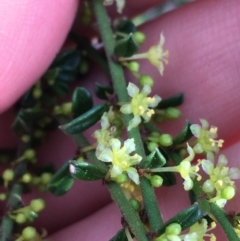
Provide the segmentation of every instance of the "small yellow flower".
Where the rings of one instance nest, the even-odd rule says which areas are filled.
[[[218,152],[220,147],[222,147],[224,141],[222,139],[218,140],[214,140],[217,138],[217,127],[212,126],[209,130],[209,123],[204,119],[200,119],[202,126],[201,126],[197,124],[193,124],[190,128],[193,134],[197,139],[197,143],[194,147],[193,150],[194,148],[195,153],[203,153]]]
[[[178,166],[170,167],[163,167],[159,168],[151,169],[152,172],[179,172],[181,176],[184,180],[183,184],[185,190],[189,190],[192,189],[193,185],[193,183],[192,179],[196,177],[197,175],[197,180],[199,181],[201,180],[201,176],[198,174],[200,162],[196,165],[191,166],[191,161],[194,159],[195,155],[195,154],[192,148],[187,144],[187,150],[189,154],[189,156],[184,159]]]
[[[117,9],[118,13],[122,13],[122,11],[125,5],[125,0],[115,0],[117,6]],[[103,4],[106,6],[112,5],[114,1],[114,0],[104,0]]]
[[[210,241],[214,241],[216,240],[216,236],[212,233],[211,234],[207,234],[207,233],[216,227],[216,223],[214,222],[211,223],[211,228],[208,229],[207,219],[203,219],[202,220],[200,223],[198,222],[191,226],[188,234],[182,236],[185,238],[182,240],[187,241],[202,241],[206,240],[203,238],[210,238]]]
[[[218,206],[222,207],[226,204],[227,200],[232,199],[235,194],[235,190],[234,179],[239,179],[240,177],[240,170],[237,168],[231,168],[227,167],[228,160],[227,159],[223,154],[219,156],[217,165],[214,168],[214,161],[212,156],[208,154],[208,159],[206,159],[202,160],[202,170],[209,175],[209,179],[206,180],[203,184],[203,191],[209,195],[210,199],[211,197],[210,202],[215,202]]]
[[[136,54],[128,58],[124,58],[124,57],[119,58],[119,61],[125,61],[141,59],[148,59],[150,63],[154,66],[158,68],[160,74],[163,76],[164,68],[164,64],[168,64],[169,52],[168,50],[163,51],[163,46],[165,42],[165,38],[162,32],[160,35],[160,40],[158,44],[151,47],[150,48],[147,52],[138,54]]]
[[[149,93],[150,94],[151,90],[150,86],[146,85],[143,88],[141,92],[139,92],[139,88],[137,86],[130,82],[128,85],[127,90],[130,97],[132,97],[131,102],[123,105],[120,109],[121,113],[128,114],[133,113],[134,117],[129,123],[128,130],[130,130],[135,127],[139,125],[141,122],[141,117],[146,121],[144,122],[148,122],[153,114],[154,114],[154,110],[149,108],[153,108],[157,106],[161,99],[158,95],[156,95],[152,97],[148,97]]]
[[[113,126],[113,121],[116,120],[116,114],[113,112],[112,107],[111,107],[108,112],[105,112],[101,118],[101,129],[97,130],[93,133],[93,137],[97,139],[97,143],[98,143],[96,150],[96,154],[97,158],[100,152],[106,147],[110,147],[109,142],[112,138],[117,137],[119,136],[118,129],[114,124]]]
[[[111,163],[110,174],[111,178],[115,178],[120,175],[124,172],[127,172],[128,176],[131,180],[137,184],[139,184],[139,176],[137,171],[135,167],[131,167],[139,164],[142,159],[142,157],[136,154],[135,154],[131,156],[130,154],[135,151],[135,146],[134,139],[129,139],[125,141],[123,146],[121,148],[121,142],[117,139],[114,138],[110,140],[110,148],[106,148],[98,155],[98,159],[104,162],[106,162]]]

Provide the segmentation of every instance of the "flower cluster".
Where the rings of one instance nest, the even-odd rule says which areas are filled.
[[[150,48],[146,53],[142,53],[136,54],[128,58],[120,58],[119,61],[125,61],[141,59],[148,59],[150,63],[154,66],[158,68],[160,74],[163,76],[164,68],[164,64],[168,64],[169,51],[167,50],[163,51],[163,46],[165,42],[165,38],[162,32],[160,35],[160,39],[158,44],[151,47]]]
[[[170,167],[163,167],[159,168],[151,169],[151,172],[178,172],[184,180],[183,184],[185,190],[189,190],[192,189],[193,185],[193,180],[197,175],[197,180],[201,181],[201,177],[198,173],[199,169],[199,166],[201,162],[199,160],[198,164],[194,165],[191,164],[195,156],[195,154],[192,148],[187,144],[187,149],[189,156],[187,157],[183,160],[181,162],[178,166]]]
[[[193,134],[197,139],[197,143],[194,147],[193,150],[194,148],[195,153],[214,153],[218,152],[220,147],[222,147],[224,141],[222,139],[218,140],[214,140],[217,138],[217,127],[210,127],[210,130],[209,127],[209,123],[204,119],[200,119],[202,126],[201,126],[197,124],[193,124],[190,128]]]
[[[206,159],[202,160],[202,167],[205,173],[209,174],[209,179],[206,180],[203,184],[203,191],[208,194],[210,198],[210,202],[215,202],[218,206],[222,207],[226,204],[227,200],[229,200],[233,198],[235,194],[235,190],[234,179],[239,179],[240,177],[240,170],[237,168],[231,168],[227,167],[228,160],[227,159],[224,155],[220,155],[217,163],[215,167],[214,164],[214,160],[212,155],[208,155],[208,159]]]
[[[155,241],[164,241],[168,240],[175,241],[182,241],[180,240],[187,241],[202,241],[206,240],[203,238],[207,237],[210,238],[210,241],[214,241],[216,240],[216,236],[212,233],[209,234],[207,233],[216,227],[216,223],[214,222],[211,223],[211,227],[209,228],[208,228],[206,219],[202,219],[200,223],[196,222],[195,224],[191,226],[188,233],[183,235],[180,235],[182,230],[181,226],[177,223],[173,223],[168,226],[167,227],[164,234],[154,240]]]
[[[139,91],[139,89],[137,86],[130,82],[128,85],[127,89],[128,93],[131,98],[131,99],[130,103],[124,104],[120,109],[121,112],[125,114],[131,114],[131,112],[134,116],[130,123],[129,122],[128,130],[130,130],[135,127],[139,125],[141,122],[141,117],[146,121],[144,122],[148,122],[153,114],[154,114],[154,110],[149,108],[153,108],[157,106],[161,99],[158,95],[156,95],[152,97],[148,97],[149,93],[150,94],[151,90],[150,86],[146,85],[143,87],[142,91]]]
[[[121,148],[121,142],[117,139],[114,138],[110,140],[110,147],[105,149],[97,156],[100,161],[111,163],[110,172],[110,174],[111,178],[115,178],[122,174],[123,172],[127,172],[128,175],[131,180],[137,184],[139,184],[139,176],[137,170],[133,167],[132,166],[139,164],[142,159],[142,157],[136,154],[132,155],[130,155],[131,153],[135,151],[135,146],[134,141],[133,139],[129,139],[125,141],[123,146]]]

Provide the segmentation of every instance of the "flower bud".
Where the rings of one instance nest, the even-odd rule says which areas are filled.
[[[11,169],[6,169],[3,173],[3,175],[2,176],[5,181],[12,181],[14,177],[14,171]]]
[[[180,118],[181,114],[181,112],[178,108],[170,107],[168,108],[167,108],[164,114],[166,117],[167,118],[172,120]]]
[[[28,149],[23,153],[25,154],[23,154],[26,159],[30,160],[34,158],[36,154],[34,150],[29,148],[30,149]]]
[[[72,110],[72,102],[70,102],[62,104],[61,109],[63,114],[66,115],[66,116],[71,114]]]
[[[21,180],[25,183],[27,183],[31,182],[32,178],[31,174],[27,173],[23,175]]]
[[[42,199],[35,199],[31,201],[29,205],[30,209],[35,212],[39,212],[43,210],[45,207],[45,201]]]
[[[129,201],[131,205],[134,209],[135,211],[139,212],[141,209],[141,203],[136,199],[133,198],[129,199]]]
[[[149,142],[147,145],[148,150],[151,152],[153,152],[157,147],[158,149],[158,144],[155,142]]]
[[[41,183],[47,185],[50,181],[52,179],[53,175],[52,173],[42,173],[40,177],[41,181]]]
[[[7,197],[6,193],[0,193],[0,201],[5,201]]]
[[[230,186],[228,186],[226,187],[221,190],[221,194],[220,194],[222,198],[227,199],[225,200],[229,200],[232,199],[235,195],[235,191],[234,187]]]
[[[145,42],[146,38],[145,34],[139,31],[137,31],[133,33],[133,35],[135,39],[138,44],[141,44]]]
[[[129,62],[127,66],[130,71],[133,72],[139,72],[139,67],[140,67],[139,63],[135,61],[130,61],[132,62]]]
[[[123,174],[118,175],[114,180],[116,183],[121,184],[127,182],[128,178],[128,176],[127,175],[123,173]]]
[[[24,143],[28,143],[30,140],[30,136],[25,134],[25,135],[22,136],[21,139]]]
[[[42,90],[38,87],[36,87],[34,88],[32,93],[34,98],[37,99],[39,99],[42,95]]]
[[[162,186],[163,180],[163,178],[161,176],[157,175],[153,175],[150,179],[151,185],[154,187],[158,187]]]
[[[25,228],[24,228],[22,232],[22,235],[23,239],[28,241],[29,240],[33,239],[36,235],[37,233],[35,228],[30,226],[29,226]]]
[[[159,139],[159,141],[160,145],[164,146],[168,147],[166,146],[171,146],[173,142],[173,139],[171,135],[167,134],[162,134]]]
[[[147,75],[141,75],[139,79],[139,81],[140,85],[145,86],[143,85],[147,85],[151,87],[154,85],[154,81],[151,76]]]
[[[175,223],[173,223],[168,226],[167,227],[165,233],[171,235],[179,235],[181,233],[182,229],[180,225],[181,224]]]
[[[27,218],[25,214],[23,213],[18,213],[15,218],[15,220],[18,224],[22,224],[26,222],[27,220]]]

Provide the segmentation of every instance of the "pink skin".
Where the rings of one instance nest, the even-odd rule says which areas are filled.
[[[164,77],[160,77],[155,68],[151,67],[147,61],[142,62],[141,73],[151,73],[156,79],[156,87],[154,91],[165,97],[180,91],[184,91],[186,98],[186,102],[182,107],[183,116],[180,124],[174,127],[175,123],[168,124],[167,129],[179,130],[185,119],[197,122],[199,118],[206,118],[213,124],[219,127],[219,136],[225,140],[226,153],[231,166],[240,167],[237,158],[239,151],[239,135],[240,127],[236,121],[240,118],[239,106],[240,102],[239,91],[239,82],[240,72],[237,64],[240,58],[239,31],[239,25],[238,0],[229,1],[221,0],[202,0],[191,4],[168,14],[155,21],[145,25],[141,28],[147,34],[148,42],[141,47],[144,52],[149,46],[158,42],[160,32],[164,31],[166,38],[166,48],[170,50],[169,64],[166,68]],[[12,37],[11,41],[0,43],[2,49],[11,49],[2,63],[5,67],[0,70],[6,78],[1,78],[0,88],[1,92],[0,103],[0,111],[6,110],[12,103],[11,101],[16,100],[45,70],[60,47],[71,24],[76,7],[77,1],[68,1],[68,5],[64,6],[63,11],[55,12],[50,10],[55,1],[44,4],[39,2],[38,8],[33,4],[25,0],[26,8],[42,11],[39,5],[43,4],[44,14],[49,10],[51,14],[56,14],[55,19],[60,19],[61,23],[46,19],[47,25],[34,18],[38,22],[30,26],[32,22],[32,17],[26,14],[29,28],[20,43]],[[37,226],[45,227],[51,232],[63,229],[51,236],[51,240],[64,240],[70,236],[72,240],[86,240],[97,241],[110,239],[120,227],[119,212],[113,203],[83,220],[83,218],[111,201],[108,195],[99,182],[88,184],[78,181],[68,195],[61,198],[56,198],[44,193],[47,203],[47,209],[41,213]],[[38,154],[39,158],[42,163],[52,159],[59,166],[67,159],[72,156],[75,150],[75,146],[69,137],[65,138],[63,134],[56,132],[49,138],[48,142],[53,148],[40,148]],[[168,189],[164,188],[157,190],[160,206],[166,220],[188,205],[187,194],[181,190],[182,180],[178,179],[178,185]],[[1,131],[8,139],[0,142],[0,146],[11,146],[14,138],[8,134],[7,130],[2,128]],[[95,74],[99,82],[104,81],[105,77],[99,70],[95,70],[88,80],[96,81]],[[9,26],[17,26],[19,21],[11,25],[4,20],[1,24],[1,32],[11,33]],[[238,195],[235,200],[229,203],[227,209],[239,211]],[[17,6],[11,6],[11,16],[17,16],[21,8]],[[2,116],[6,118],[12,113],[8,112]],[[29,57],[32,52],[35,53],[33,60]],[[3,7],[7,5],[7,1],[1,1],[0,5],[4,2]],[[30,196],[40,197],[35,192]],[[128,73],[128,80],[132,79],[132,75]],[[45,35],[42,41],[41,37],[43,31]],[[171,211],[167,208],[171,202]],[[73,223],[72,227],[63,228]],[[175,195],[182,198],[176,200]],[[21,29],[16,27],[15,32]],[[224,241],[223,236],[218,236]],[[63,22],[63,14],[66,18]],[[33,40],[31,36],[37,36]],[[27,10],[25,13],[34,11]],[[39,31],[41,35],[34,32]],[[24,28],[24,23],[20,27]],[[52,30],[56,28],[56,33]],[[47,37],[51,38],[48,42]],[[27,199],[23,199],[28,203]]]

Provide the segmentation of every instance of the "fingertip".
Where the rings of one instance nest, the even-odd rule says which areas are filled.
[[[78,5],[78,0],[67,0],[69,1],[59,0],[45,1],[37,0],[33,1],[25,0],[13,1],[4,0],[0,2],[0,18],[1,22],[0,31],[0,51],[2,54],[1,58],[0,71],[1,75],[0,80],[0,113],[8,108],[31,86],[38,80],[50,64],[58,52],[62,45],[72,24]]]

